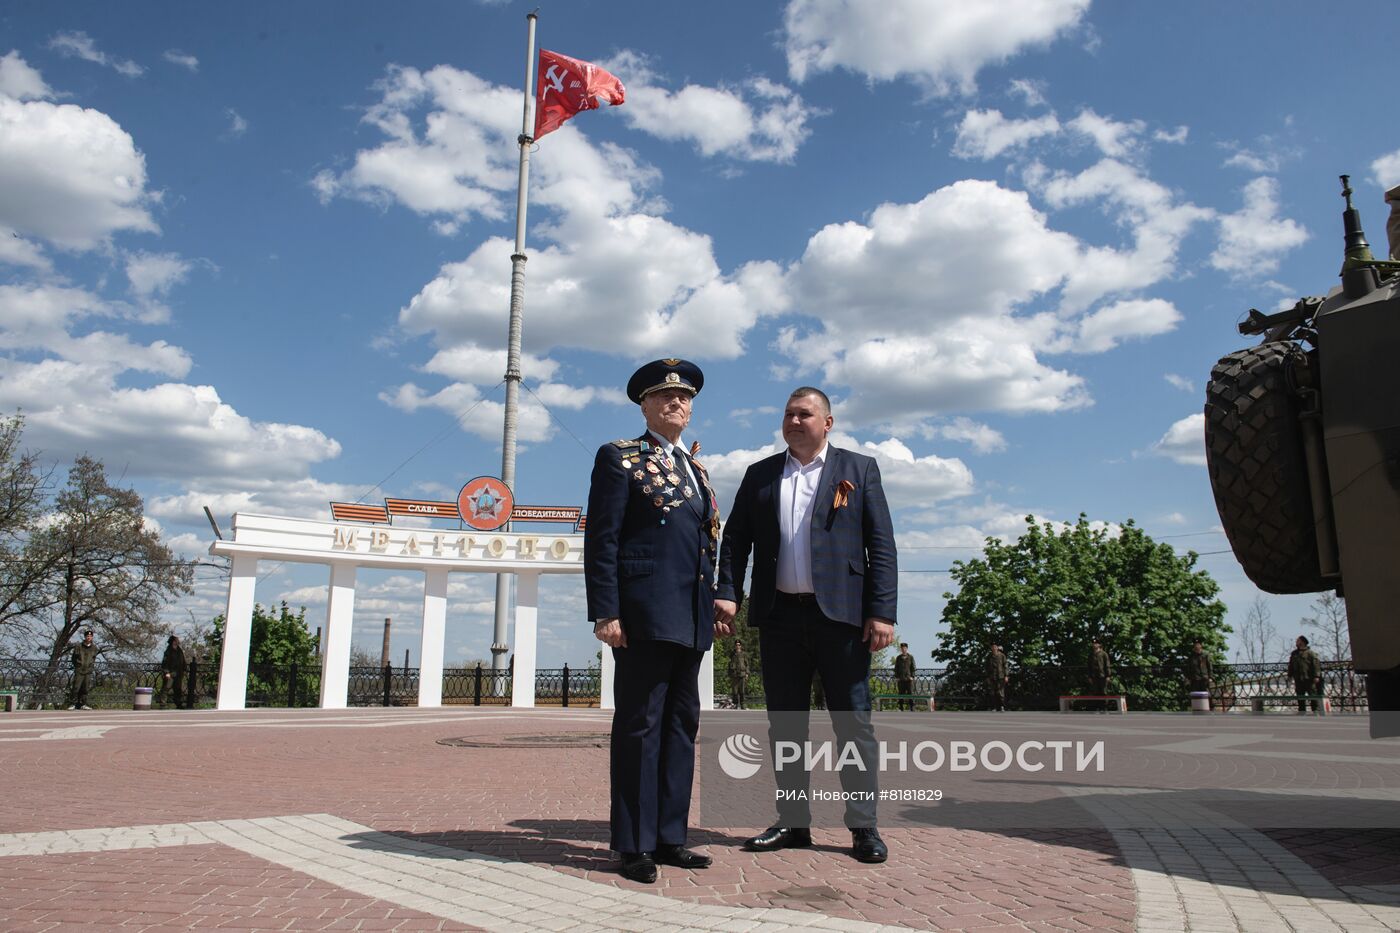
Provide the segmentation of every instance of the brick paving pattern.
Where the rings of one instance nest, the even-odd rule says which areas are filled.
[[[53,929],[95,931],[120,930],[147,933],[208,929],[331,931],[337,930],[428,931],[465,931],[472,927],[360,895],[223,846],[205,844],[168,848],[8,857],[0,867],[5,883],[0,888],[0,921],[7,933],[42,933]]]
[[[737,848],[757,827],[693,832],[691,842],[716,858],[707,872],[663,868],[656,886],[622,881],[607,847],[607,749],[453,747],[438,740],[606,730],[609,715],[598,711],[486,709],[12,714],[0,722],[0,930],[321,929],[867,929],[882,925],[917,929],[1051,931],[1159,929],[1385,929],[1400,925],[1395,833],[1371,832],[1352,853],[1364,871],[1340,869],[1352,835],[1260,833],[1237,826],[1189,839],[1141,828],[1116,828],[1110,814],[1100,831],[980,832],[937,827],[887,830],[892,861],[879,867],[851,860],[845,831],[816,830],[814,848],[758,855]],[[1125,795],[1123,805],[1142,813],[1144,795]]]

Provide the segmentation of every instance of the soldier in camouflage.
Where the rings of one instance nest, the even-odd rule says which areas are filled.
[[[1322,693],[1322,681],[1320,660],[1310,647],[1308,639],[1300,634],[1296,641],[1296,646],[1290,656],[1288,666],[1288,675],[1294,683],[1299,705],[1299,714],[1306,714],[1307,699],[1311,698],[1313,713],[1319,712],[1319,698]]]
[[[92,708],[87,705],[89,691],[91,686],[98,649],[94,641],[94,633],[90,629],[84,631],[84,638],[81,643],[72,647],[71,654],[74,674],[71,687],[69,709],[77,709],[88,710]]]
[[[907,696],[912,695],[914,691],[914,675],[915,669],[914,660],[908,649],[908,643],[900,643],[899,652],[894,661],[894,671],[897,693]],[[912,700],[902,699],[898,701],[898,708],[913,710],[915,705]]]
[[[1187,662],[1187,679],[1190,692],[1209,692],[1213,677],[1212,664],[1209,656],[1204,651],[1202,641],[1194,642],[1192,653]]]
[[[1004,711],[1006,702],[1006,689],[1009,681],[1008,664],[1006,656],[999,644],[993,642],[987,661],[987,679],[990,692],[991,708],[997,711]]]
[[[728,670],[730,683],[731,698],[735,709],[744,709],[746,704],[746,689],[749,672],[747,657],[744,651],[742,641],[736,637],[731,645]]]

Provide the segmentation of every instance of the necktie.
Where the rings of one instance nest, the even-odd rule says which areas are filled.
[[[689,463],[689,459],[680,446],[676,444],[672,451],[672,456],[677,468],[677,473],[682,476],[684,485],[689,486],[694,494],[693,499],[703,516],[707,508],[698,480],[698,476]]]

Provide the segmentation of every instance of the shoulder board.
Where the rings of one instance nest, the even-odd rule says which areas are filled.
[[[624,439],[622,440],[615,440],[611,442],[612,445],[620,449],[629,449],[641,446],[641,441],[634,439]]]

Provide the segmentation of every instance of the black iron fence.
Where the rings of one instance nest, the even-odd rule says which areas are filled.
[[[1296,692],[1285,663],[1216,665],[1210,691],[1213,710],[1252,709],[1260,698],[1271,698],[1270,706],[1283,703],[1272,698],[1293,696]],[[1115,669],[1109,687],[1110,694],[1126,696],[1130,711],[1180,711],[1190,709],[1190,696],[1183,670],[1172,665],[1122,667]],[[1060,696],[1090,693],[1083,667],[1041,666],[1010,670],[1007,688],[1007,708],[1023,710],[1057,710]],[[934,697],[938,710],[987,709],[992,703],[985,674],[954,668],[919,668],[914,673],[912,695]],[[1334,711],[1368,711],[1365,676],[1352,671],[1350,662],[1323,662],[1323,695],[1329,699]],[[892,669],[871,670],[869,684],[872,697],[901,695]],[[760,676],[751,673],[745,680],[744,699],[748,708],[763,708],[764,696]],[[733,706],[735,697],[726,673],[716,672],[715,685],[717,704]],[[825,705],[819,684],[813,683],[813,706]]]
[[[217,698],[218,670],[193,661],[180,681],[164,686],[159,663],[98,662],[95,666],[87,704],[96,708],[130,708],[136,687],[152,688],[154,706],[211,707]],[[1213,709],[1249,709],[1265,698],[1275,707],[1296,693],[1285,663],[1218,665],[1210,690]],[[251,707],[316,707],[320,704],[321,674],[319,666],[251,665],[248,675],[246,704]],[[16,691],[20,708],[63,708],[71,702],[72,668],[66,661],[52,670],[46,660],[0,659],[0,692]],[[1179,669],[1160,667],[1119,667],[1110,682],[1110,693],[1125,695],[1131,710],[1188,710],[1189,691]],[[1007,693],[1008,708],[1024,710],[1055,710],[1060,696],[1089,693],[1083,669],[1045,666],[1011,670]],[[350,668],[347,695],[350,706],[412,706],[418,704],[419,668],[369,666]],[[935,697],[939,709],[981,709],[990,705],[985,677],[955,668],[922,668],[915,671],[912,694]],[[442,702],[446,705],[510,705],[513,693],[511,673],[480,665],[443,671]],[[536,670],[535,695],[537,705],[599,706],[601,691],[600,671],[594,666]],[[1367,711],[1366,678],[1354,672],[1348,662],[1323,662],[1324,693],[1335,711]],[[892,669],[877,669],[869,674],[872,696],[891,696],[900,693]],[[748,708],[762,708],[765,703],[760,675],[748,675],[742,697]],[[734,695],[726,672],[715,672],[716,704],[732,707]],[[819,685],[814,683],[813,704],[825,706]]]
[[[136,687],[152,689],[153,705],[176,707],[212,705],[213,695],[207,688],[203,670],[197,662],[191,662],[185,675],[166,684],[159,663],[101,662],[95,663],[86,703],[93,708],[131,708]],[[72,703],[73,671],[70,663],[64,660],[55,668],[46,660],[0,658],[0,692],[10,691],[18,694],[18,706],[22,708],[64,708]]]

